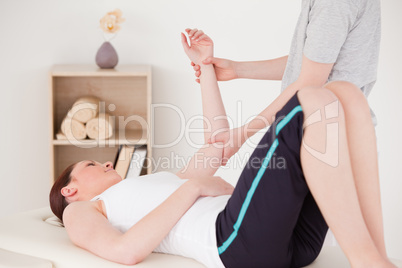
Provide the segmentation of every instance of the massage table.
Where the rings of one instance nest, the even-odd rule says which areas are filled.
[[[0,219],[0,268],[12,268],[16,267],[21,268],[51,268],[127,268],[127,265],[122,265],[108,261],[76,246],[70,241],[64,228],[60,226],[60,222],[51,211],[49,207],[38,209],[10,216]],[[166,254],[152,253],[142,262],[134,266],[140,268],[205,268],[203,265],[192,259]],[[316,260],[307,267],[312,268],[343,268],[350,267],[347,259],[340,248],[335,246],[325,246],[324,242],[324,247]],[[226,166],[218,169],[216,176],[220,176],[234,186],[242,171],[246,161],[241,161],[242,165],[235,165],[232,158]],[[248,140],[240,149],[236,155],[241,159],[246,160],[254,150],[255,146],[263,136],[267,128],[261,130]],[[402,268],[402,261],[392,260],[398,267]]]
[[[122,268],[127,266],[111,262],[103,259],[91,253],[76,246],[70,241],[64,228],[52,213],[49,207],[38,209],[6,217],[0,219],[0,268],[26,267],[35,268],[89,268],[93,267],[100,268]],[[166,254],[153,253],[142,262],[134,266],[140,268],[203,268],[204,266],[192,259]],[[312,264],[306,267],[315,268],[339,268],[350,267],[346,258],[339,247],[328,246],[324,246],[318,258]],[[402,268],[402,262],[393,260],[395,264]]]

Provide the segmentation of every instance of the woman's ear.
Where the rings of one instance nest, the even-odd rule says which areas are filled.
[[[78,192],[77,188],[69,187],[70,186],[66,186],[61,189],[61,193],[68,201],[72,202],[77,200],[78,199],[78,195],[77,192]]]

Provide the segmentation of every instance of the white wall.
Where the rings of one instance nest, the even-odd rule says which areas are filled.
[[[118,52],[121,64],[149,64],[153,66],[153,103],[169,103],[179,107],[187,119],[201,113],[200,93],[188,61],[182,51],[179,33],[186,27],[201,27],[214,39],[216,55],[237,60],[254,60],[271,58],[287,54],[300,7],[300,1],[251,0],[247,1],[229,0],[202,1],[186,0],[117,0],[111,1],[87,0],[83,1],[73,0],[68,1],[54,0],[21,1],[1,0],[0,7],[2,14],[0,18],[0,82],[2,99],[0,114],[4,117],[0,132],[1,182],[0,206],[1,216],[40,207],[47,206],[49,186],[49,162],[48,70],[54,64],[94,63],[95,52],[103,41],[98,21],[108,11],[117,7],[122,10],[126,20],[120,33],[112,42]],[[378,81],[369,100],[378,117],[379,123],[377,129],[380,157],[380,171],[386,242],[390,257],[402,257],[402,197],[399,193],[402,188],[399,153],[402,149],[400,138],[401,126],[399,118],[402,114],[402,92],[399,85],[399,79],[402,72],[401,59],[402,38],[400,33],[402,2],[398,0],[387,0],[382,2],[383,32]],[[278,95],[280,82],[238,80],[221,84],[222,93],[228,114],[233,118],[235,126],[243,123],[251,116],[256,114]],[[160,144],[175,140],[179,132],[180,123],[177,115],[171,110],[159,110],[155,111],[155,143]],[[154,158],[169,157],[171,152],[187,157],[196,150],[184,138],[176,145],[167,149],[154,149]],[[192,141],[201,142],[201,136],[192,134]],[[241,99],[242,111],[236,108]],[[190,127],[200,127],[200,121]],[[236,118],[238,113],[242,115],[241,119]],[[171,170],[178,169],[170,165]]]

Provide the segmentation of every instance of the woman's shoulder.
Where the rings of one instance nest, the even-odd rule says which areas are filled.
[[[71,241],[78,246],[88,250],[97,246],[97,239],[94,240],[93,237],[100,237],[108,234],[112,228],[107,219],[100,210],[101,205],[101,201],[75,201],[67,206],[63,215],[63,221],[68,235]]]
[[[105,214],[103,213],[102,204],[103,202],[100,200],[96,201],[76,201],[68,205],[65,209],[63,215],[63,221],[67,226],[69,222],[73,220],[76,220],[82,216],[82,215],[86,215],[89,213],[96,213]]]

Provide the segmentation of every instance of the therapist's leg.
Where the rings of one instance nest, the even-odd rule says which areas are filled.
[[[384,240],[383,221],[381,203],[379,179],[376,139],[369,106],[365,97],[361,90],[356,86],[347,82],[336,82],[327,83],[324,87],[329,89],[335,94],[342,104],[345,114],[346,134],[347,136],[350,158],[352,165],[353,177],[355,182],[360,205],[367,227],[375,244],[383,257],[387,257]]]
[[[294,245],[292,237],[307,195],[310,193],[303,175],[300,159],[300,151],[303,133],[303,113],[297,95],[294,95],[276,115],[276,120],[262,138],[241,173],[234,191],[225,208],[218,216],[216,222],[216,230],[218,249],[221,259],[225,266],[232,268],[256,267],[291,268]],[[317,222],[315,216],[311,216],[310,221]],[[311,261],[317,256],[313,256],[306,261]]]
[[[349,152],[344,110],[334,93],[322,87],[322,89],[305,89],[300,91],[298,95],[305,116],[303,142],[301,149],[301,161],[305,177],[310,190],[326,221],[353,267],[394,267],[385,260],[377,248],[370,234],[362,214],[356,189]]]

